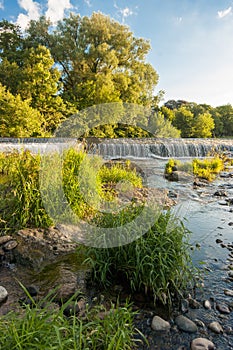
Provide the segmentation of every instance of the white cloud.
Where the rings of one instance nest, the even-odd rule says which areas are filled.
[[[218,11],[218,18],[220,18],[220,19],[225,17],[230,14],[232,14],[232,8],[231,5],[228,9],[224,10]]]
[[[4,1],[2,0],[0,2],[0,9],[4,10]]]
[[[16,21],[18,25],[20,25],[22,29],[25,29],[27,26],[30,20],[37,20],[40,16],[40,4],[37,2],[32,1],[34,0],[18,0],[18,3],[21,8],[27,12],[27,14],[20,13],[18,16],[17,21]]]
[[[45,14],[47,18],[48,18],[54,23],[55,23],[63,18],[66,10],[70,9],[73,7],[70,2],[70,0],[48,0],[48,4],[47,6],[48,8]]]
[[[91,1],[89,0],[84,0],[85,4],[89,7],[92,7]]]
[[[123,8],[117,7],[119,6],[115,3],[114,2],[114,6],[117,10],[118,17],[119,16],[120,16],[123,23],[124,23],[126,18],[130,16],[138,14],[137,13],[137,12],[133,10],[128,7]],[[137,9],[137,8],[138,7],[134,8]]]

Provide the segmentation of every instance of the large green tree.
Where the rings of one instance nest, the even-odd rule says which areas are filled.
[[[46,46],[50,50],[55,62],[61,68],[63,86],[62,95],[64,99],[75,104],[78,110],[96,104],[108,102],[116,102],[120,101],[148,105],[152,104],[154,88],[158,80],[158,75],[152,66],[146,62],[146,57],[150,49],[150,45],[148,41],[144,39],[135,37],[128,27],[117,22],[101,13],[94,13],[89,17],[83,17],[73,14],[59,22],[55,28],[51,29],[49,21],[42,17],[39,21],[32,21],[27,32],[27,45],[32,46],[39,43]]]
[[[43,116],[36,110],[31,107],[30,106],[27,100],[23,101],[19,95],[15,96],[10,93],[5,87],[0,84],[0,137],[22,137],[41,136],[45,135],[43,128]]]

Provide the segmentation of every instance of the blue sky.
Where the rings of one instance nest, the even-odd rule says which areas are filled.
[[[162,89],[166,91],[164,101],[171,99],[183,99],[200,103],[207,103],[215,106],[229,103],[233,104],[233,0],[96,0],[0,0],[0,19],[6,19],[19,24],[24,28],[27,24],[29,19],[36,19],[42,14],[47,16],[55,22],[71,11],[90,16],[93,11],[100,11],[129,26],[136,36],[145,38],[150,40],[152,49],[148,56],[148,60],[156,70],[160,77],[156,91]]]

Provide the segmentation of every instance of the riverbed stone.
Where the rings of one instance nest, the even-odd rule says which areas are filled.
[[[209,340],[205,338],[197,338],[193,340],[191,344],[191,350],[213,350],[215,349],[215,345]]]
[[[214,332],[214,333],[218,334],[223,333],[223,329],[219,322],[215,321],[213,322],[211,322],[208,326],[208,328]]]
[[[203,303],[205,309],[211,309],[211,304],[209,300],[205,300]]]
[[[196,324],[193,321],[186,317],[182,315],[180,315],[176,317],[175,322],[179,329],[185,332],[192,333],[198,332],[197,331],[198,329]]]
[[[16,240],[10,240],[3,245],[3,249],[4,251],[8,251],[12,250],[16,248],[18,244]]]
[[[224,292],[225,295],[233,297],[233,290],[225,289]]]
[[[8,297],[8,293],[5,287],[1,286],[0,287],[0,304],[6,301],[7,297]]]
[[[152,320],[151,328],[156,331],[169,331],[171,326],[170,327],[170,323],[167,321],[166,321],[160,317],[158,316],[154,316]]]
[[[228,306],[226,304],[222,303],[217,303],[216,308],[220,313],[225,314],[230,314],[230,310]]]

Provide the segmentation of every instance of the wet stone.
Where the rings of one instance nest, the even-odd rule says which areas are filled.
[[[233,290],[225,289],[224,292],[225,295],[233,297]]]
[[[211,309],[211,304],[209,300],[205,300],[203,304],[205,309]]]
[[[221,325],[220,326],[219,322],[213,321],[215,322],[211,322],[208,327],[208,328],[214,332],[214,333],[218,334],[223,333],[223,329]]]
[[[160,317],[158,316],[154,316],[152,320],[151,328],[156,331],[169,331],[171,326],[169,325],[171,324]]]
[[[215,345],[209,340],[205,338],[197,338],[193,340],[191,344],[191,350],[213,350],[215,349]]]
[[[185,332],[192,333],[198,332],[197,331],[198,329],[196,324],[192,321],[186,317],[182,315],[180,315],[176,317],[175,322],[179,329]]]
[[[6,289],[2,286],[0,286],[0,304],[6,301],[7,297],[8,297],[8,293]]]
[[[216,306],[216,308],[220,313],[225,314],[229,314],[230,312],[229,308],[226,304],[218,303]]]
[[[7,242],[3,245],[3,250],[8,251],[12,250],[17,247],[18,244],[16,240],[11,240]]]

